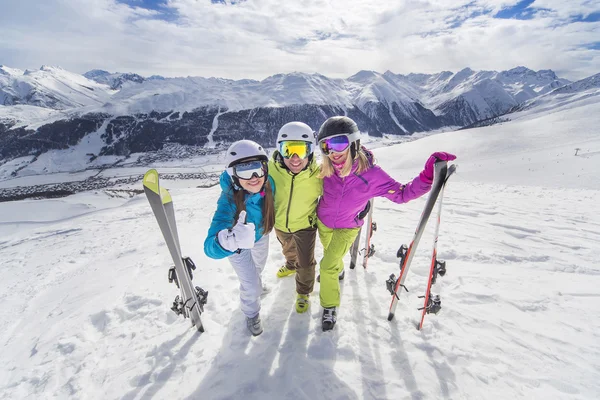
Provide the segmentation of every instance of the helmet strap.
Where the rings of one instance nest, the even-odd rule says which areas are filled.
[[[351,149],[350,147],[351,153],[351,159],[354,160],[355,160],[357,155],[360,144],[360,140],[357,140],[351,144]]]
[[[282,168],[286,168],[283,157],[279,151],[275,151],[275,161],[279,163]]]
[[[235,191],[242,190],[244,190],[243,189],[240,183],[238,178],[236,176],[232,176],[231,178],[233,185],[233,187]]]

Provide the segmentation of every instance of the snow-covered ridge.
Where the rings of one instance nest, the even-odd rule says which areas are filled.
[[[444,72],[431,75],[398,75],[388,72],[382,74],[372,71],[361,71],[346,79],[332,79],[319,74],[292,73],[275,75],[260,81],[189,77],[185,78],[170,78],[153,82],[145,81],[138,85],[129,85],[114,96],[106,111],[128,114],[139,112],[178,110],[190,110],[202,105],[217,105],[226,107],[231,110],[238,110],[259,107],[281,107],[299,104],[329,105],[346,107],[353,104],[361,108],[367,103],[378,102],[387,105],[396,104],[410,108],[419,103],[439,114],[444,114],[440,106],[462,95],[473,108],[478,118],[482,119],[507,110],[518,104],[568,83],[566,79],[559,79],[552,71],[544,70],[536,72],[524,67],[519,67],[508,71],[484,71],[476,72],[468,68],[455,73]]]
[[[394,103],[408,107],[417,102],[442,115],[441,105],[462,96],[473,106],[478,117],[486,118],[497,109],[509,108],[570,82],[559,78],[550,70],[533,71],[524,67],[519,67],[506,71],[476,71],[466,68],[455,73],[445,71],[438,74],[419,74],[399,75],[388,71],[383,74],[372,71],[361,71],[346,79],[332,79],[320,74],[291,73],[273,75],[261,81],[195,77],[177,78],[166,78],[155,76],[147,79],[132,73],[112,73],[101,70],[92,70],[82,76],[70,73],[59,67],[44,66],[37,71],[22,71],[3,66],[0,70],[0,102],[5,105],[16,104],[30,104],[43,107],[62,109],[95,105],[96,111],[126,115],[156,111],[188,111],[206,105],[226,107],[232,111],[260,107],[279,107],[302,104],[326,105],[347,107],[351,105],[361,107],[370,102],[379,102],[389,105]]]
[[[562,86],[550,92],[538,97],[532,99],[515,108],[515,110],[529,110],[530,113],[542,113],[547,110],[556,108],[559,106],[563,107],[571,103],[581,102],[587,99],[600,96],[600,73],[590,77]]]
[[[476,71],[466,68],[456,73],[444,72],[438,74],[428,75],[423,74],[399,76],[422,90],[420,100],[437,114],[444,114],[450,102],[464,101],[468,104],[478,119],[489,118],[505,112],[517,105],[569,83],[570,81],[558,78],[554,72],[550,70],[533,71],[525,67],[517,67],[510,70],[498,72],[494,71]]]
[[[86,78],[81,75],[67,71],[59,67],[44,66],[37,70],[29,70],[23,71],[2,66],[0,68],[0,105],[7,106],[21,104],[60,110],[85,108],[91,106],[100,107],[111,98],[112,92],[108,86]]]
[[[112,73],[105,71],[96,69],[86,72],[83,76],[87,78],[95,81],[102,84],[108,85],[112,90],[116,90],[121,89],[126,82],[141,83],[146,79],[141,76],[133,73]],[[158,76],[154,76],[153,79],[158,79],[163,78]]]
[[[566,85],[556,89],[553,92],[554,94],[579,92],[590,89],[596,88],[600,88],[600,73],[594,75],[589,77]]]

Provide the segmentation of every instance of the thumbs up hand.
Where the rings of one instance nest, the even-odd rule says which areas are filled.
[[[237,224],[233,227],[232,231],[234,235],[238,248],[243,249],[249,249],[254,247],[255,237],[255,224],[250,222],[251,223],[246,223],[246,210],[240,212]]]
[[[249,249],[254,247],[255,237],[255,223],[246,223],[246,210],[240,212],[238,220],[235,226],[231,229],[223,229],[218,233],[217,238],[220,245],[226,250],[233,252],[237,251],[239,249]]]

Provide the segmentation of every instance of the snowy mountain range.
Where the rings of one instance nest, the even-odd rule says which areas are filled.
[[[154,76],[147,78],[131,73],[113,73],[95,69],[81,76],[58,67],[44,66],[37,71],[24,71],[0,65],[0,165],[17,158],[28,157],[32,160],[49,151],[69,149],[84,142],[89,144],[84,151],[94,159],[110,156],[128,157],[133,154],[160,150],[168,143],[214,148],[242,138],[253,139],[267,146],[273,145],[279,127],[292,120],[304,121],[315,129],[327,118],[334,115],[347,115],[356,120],[361,130],[371,136],[402,135],[439,129],[457,128],[499,116],[548,95],[598,88],[598,79],[589,78],[575,83],[558,77],[552,70],[534,71],[521,66],[507,71],[476,71],[466,68],[456,73],[446,71],[436,74],[415,74],[403,75],[386,72],[362,71],[346,79],[332,79],[319,74],[294,73],[273,75],[261,81],[195,77],[169,78]]]

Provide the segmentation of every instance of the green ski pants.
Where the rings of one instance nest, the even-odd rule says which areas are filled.
[[[347,254],[359,231],[359,228],[339,229],[332,229],[327,227],[318,219],[317,224],[320,240],[324,249],[323,257],[320,262],[320,302],[322,307],[338,307],[340,304],[340,286],[338,276],[344,268],[343,257]]]

